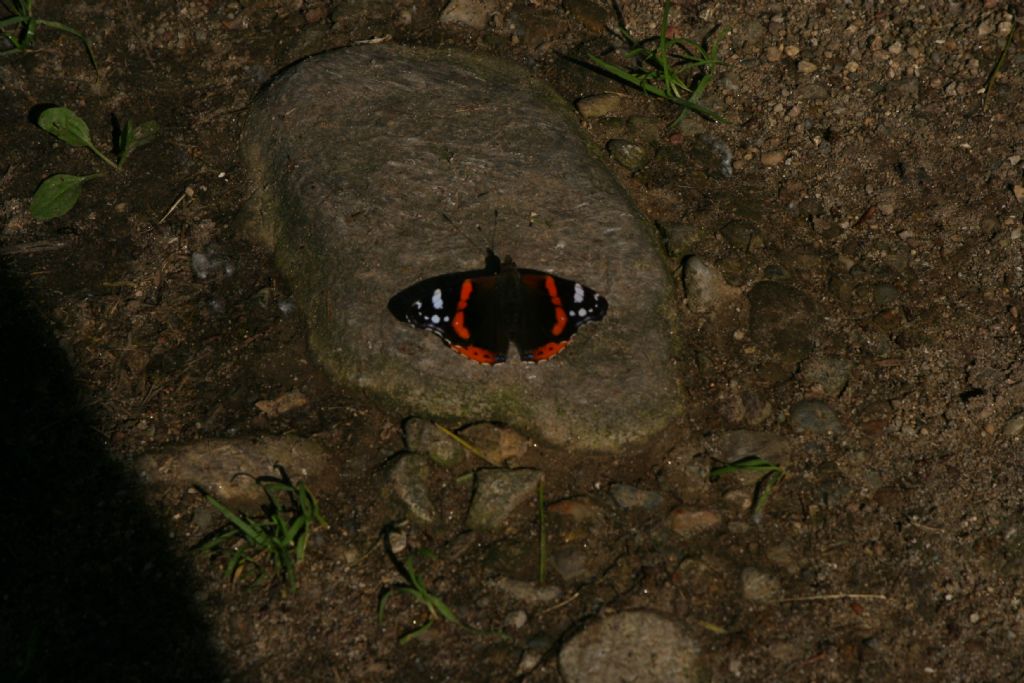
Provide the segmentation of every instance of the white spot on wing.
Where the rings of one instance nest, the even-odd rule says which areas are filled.
[[[422,302],[419,300],[417,300],[413,302],[412,307],[416,310],[420,310],[422,307]]]
[[[437,325],[440,321],[440,317],[436,314],[431,316],[430,320],[433,324]]]
[[[588,313],[587,309],[583,308],[580,308],[578,314],[581,317],[586,317]]]
[[[444,303],[442,293],[439,288],[434,290],[431,301],[434,309],[439,310],[443,308]]]
[[[585,294],[584,287],[580,284],[576,282],[574,289],[573,301],[575,304],[579,304],[583,302]]]

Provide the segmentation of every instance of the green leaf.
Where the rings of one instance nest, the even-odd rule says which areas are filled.
[[[93,147],[88,126],[84,121],[70,110],[64,107],[52,107],[42,112],[38,120],[39,127],[57,137],[63,141],[75,147]]]
[[[134,150],[153,141],[159,130],[159,126],[156,121],[148,121],[136,127],[131,120],[128,120],[121,133],[118,143],[118,163],[121,167]],[[286,489],[291,489],[290,485]]]
[[[62,216],[72,209],[80,197],[82,185],[100,174],[80,176],[66,174],[57,174],[45,179],[39,186],[33,196],[30,206],[30,212],[33,217],[40,220],[48,220]]]

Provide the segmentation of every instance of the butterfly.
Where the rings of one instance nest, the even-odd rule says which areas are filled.
[[[434,332],[454,351],[479,363],[491,365],[507,361],[510,342],[516,346],[521,361],[542,362],[552,358],[564,349],[581,325],[601,320],[607,312],[608,301],[594,290],[578,282],[536,270],[518,268],[510,256],[501,260],[488,248],[484,269],[444,274],[423,280],[394,295],[387,304],[390,312],[401,321]]]

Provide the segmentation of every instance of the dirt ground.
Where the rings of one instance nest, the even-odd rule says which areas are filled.
[[[7,536],[0,636],[9,647],[4,680],[560,680],[559,647],[594,617],[643,606],[671,614],[699,644],[709,680],[1018,680],[1024,668],[1024,475],[1019,464],[1024,417],[1020,330],[1024,201],[1024,30],[1010,34],[1022,11],[1014,2],[677,2],[669,15],[672,34],[700,39],[718,32],[721,64],[702,102],[729,119],[720,125],[695,118],[666,131],[677,110],[584,67],[588,53],[624,59],[616,12],[602,0],[481,0],[483,27],[453,24],[439,1],[312,0],[68,3],[37,1],[36,15],[73,26],[92,42],[96,70],[77,40],[41,26],[34,51],[0,57],[0,336],[4,453],[11,466],[1,520]],[[232,221],[250,192],[236,146],[247,105],[273,74],[307,55],[368,40],[461,48],[505,56],[551,84],[569,102],[608,91],[624,95],[607,118],[580,118],[598,148],[620,139],[643,146],[646,161],[630,170],[609,155],[607,162],[658,230],[673,268],[694,254],[719,270],[742,304],[715,318],[679,299],[684,330],[678,364],[690,408],[688,419],[656,440],[612,456],[584,457],[536,445],[514,464],[544,472],[556,600],[526,604],[494,586],[502,579],[536,579],[537,515],[527,509],[500,535],[467,533],[462,524],[473,464],[438,472],[434,490],[444,521],[432,526],[407,523],[408,512],[391,494],[387,466],[403,447],[402,416],[381,412],[363,397],[334,389],[305,347],[303,322],[267,255],[235,237]],[[336,454],[336,472],[312,484],[331,527],[314,535],[296,590],[225,583],[217,566],[191,551],[210,525],[210,511],[193,489],[143,489],[133,464],[150,449],[205,437],[309,435]],[[102,164],[35,127],[33,115],[53,104],[68,106],[88,122],[100,149],[109,149],[111,118],[158,121],[161,135],[116,172],[87,184],[79,204],[63,218],[37,222],[27,212],[35,186],[51,173],[93,173]],[[423,607],[398,595],[377,620],[380,590],[401,580],[380,539],[389,534],[408,548],[433,552],[416,564],[428,585],[475,632],[442,623],[403,646],[397,639],[424,619]],[[756,481],[733,476],[709,482],[709,468],[742,454],[735,441],[744,438],[787,470],[756,520],[749,509]],[[622,2],[621,18],[637,38],[657,34],[660,2]],[[758,339],[761,315],[793,327],[795,356]],[[307,405],[272,417],[253,406],[298,389]],[[781,283],[806,316],[774,308],[766,282]],[[652,505],[627,506],[609,496],[614,485],[636,487]],[[195,253],[222,265],[212,274],[195,267]],[[824,413],[798,409],[806,400],[822,401]]]

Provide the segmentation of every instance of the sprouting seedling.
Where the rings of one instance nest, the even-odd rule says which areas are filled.
[[[664,2],[659,36],[639,41],[634,39],[623,25],[620,30],[620,37],[631,47],[626,56],[636,61],[637,66],[627,69],[612,64],[593,55],[589,57],[592,64],[614,77],[638,88],[650,95],[664,99],[681,107],[682,111],[669,127],[676,127],[691,111],[716,122],[726,121],[721,115],[698,103],[712,79],[715,67],[719,65],[717,35],[707,41],[707,47],[697,41],[681,38],[669,38],[668,31],[669,2]]]
[[[400,564],[392,553],[392,558],[405,583],[387,588],[381,593],[378,603],[378,621],[382,621],[385,608],[388,601],[396,593],[407,595],[427,609],[427,620],[421,625],[405,633],[399,640],[399,644],[404,644],[422,635],[432,627],[438,618],[465,628],[470,628],[461,622],[455,614],[441,598],[429,591],[423,580],[416,571],[414,565],[414,557],[408,557]],[[420,556],[433,556],[429,551],[421,551]]]
[[[83,44],[93,68],[97,68],[96,61],[88,40],[78,31],[60,22],[38,18],[33,15],[33,0],[0,0],[0,5],[12,15],[0,20],[0,34],[12,45],[10,49],[0,51],[0,56],[16,52],[23,52],[32,49],[39,26],[51,28],[68,34],[76,38]],[[13,31],[6,30],[13,27]]]
[[[226,557],[224,576],[234,581],[240,579],[248,568],[254,568],[257,580],[266,577],[268,563],[273,575],[283,579],[291,590],[295,590],[297,579],[297,567],[303,561],[311,532],[316,526],[327,527],[326,521],[320,512],[317,500],[303,482],[292,484],[283,468],[278,467],[280,478],[261,478],[257,480],[268,500],[264,518],[256,519],[236,512],[211,495],[204,492],[205,499],[229,521],[199,546],[198,551]]]
[[[990,71],[983,89],[983,94],[981,108],[983,112],[986,107],[990,91],[999,73],[1004,65],[1017,28],[1017,23],[1014,22],[1007,36],[1002,49],[998,58]]]
[[[766,474],[757,482],[753,496],[754,501],[752,515],[755,521],[759,521],[763,510],[773,489],[781,482],[785,475],[784,469],[780,466],[756,456],[749,456],[728,464],[714,468],[710,472],[710,480],[714,482],[723,475],[738,472],[753,472]]]
[[[153,140],[160,127],[155,121],[149,121],[136,127],[130,119],[119,129],[113,153],[115,161],[98,149],[93,142],[89,128],[85,121],[65,107],[52,107],[44,110],[38,117],[37,126],[73,147],[86,147],[111,168],[121,171],[133,151]],[[36,190],[30,206],[30,212],[36,219],[47,220],[64,215],[77,203],[84,183],[102,175],[98,173],[87,175],[57,174],[44,180]]]

